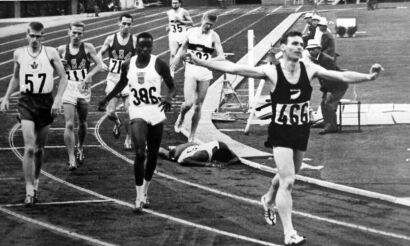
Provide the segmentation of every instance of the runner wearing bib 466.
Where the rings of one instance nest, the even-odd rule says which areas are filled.
[[[120,78],[122,65],[132,57],[135,53],[136,41],[130,31],[133,19],[131,15],[127,14],[122,14],[119,19],[119,31],[113,35],[108,36],[98,54],[101,60],[104,54],[108,52],[109,61],[108,62],[108,66],[103,63],[103,69],[108,71],[107,79],[106,94],[110,93],[118,82]],[[112,99],[107,107],[107,118],[115,123],[113,130],[114,137],[119,139],[120,133],[120,129],[121,123],[116,113],[116,109],[121,99],[126,112],[128,112],[129,101],[128,103],[129,90],[128,87]],[[131,140],[129,132],[129,120],[127,117],[124,122],[126,133],[124,148],[127,150],[131,150]]]
[[[188,53],[200,59],[211,61],[223,60],[225,59],[219,35],[214,31],[212,30],[217,20],[217,16],[213,14],[205,14],[202,19],[201,26],[192,28],[188,30],[187,36],[182,46],[171,65],[171,70],[176,68],[175,67],[181,60]],[[202,103],[205,98],[211,79],[213,78],[212,73],[209,69],[191,64],[190,65],[187,61],[185,70],[184,93],[185,100],[181,107],[180,114],[175,124],[175,131],[180,132],[186,114],[193,106],[194,112],[192,117],[191,128],[188,138],[189,142],[194,141],[194,139],[199,120],[200,120]],[[212,56],[216,53],[215,57]]]
[[[171,64],[174,59],[176,54],[181,46],[186,37],[187,29],[191,26],[193,26],[193,21],[188,11],[181,7],[181,0],[172,0],[171,4],[172,8],[171,10],[167,11],[169,21],[169,25],[165,28],[169,34],[170,63]],[[171,69],[171,75],[174,76],[174,70]]]

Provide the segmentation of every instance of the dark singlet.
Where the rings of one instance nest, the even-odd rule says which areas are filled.
[[[296,84],[289,83],[284,75],[280,64],[276,65],[277,73],[277,82],[275,90],[271,92],[272,108],[272,120],[269,126],[268,133],[268,139],[265,143],[265,147],[285,147],[305,151],[307,147],[310,131],[310,101],[312,89],[304,64],[300,61],[300,78]]]
[[[135,50],[133,46],[133,38],[132,34],[125,45],[121,45],[118,40],[117,35],[118,34],[115,34],[112,46],[109,47],[109,72],[114,73],[120,73],[122,64],[124,61],[128,61],[135,53]]]
[[[284,75],[280,64],[276,64],[277,74],[277,82],[275,90],[271,92],[272,110],[273,113],[272,118],[272,123],[277,125],[302,126],[308,125],[310,122],[310,115],[309,111],[311,94],[312,94],[312,88],[304,64],[300,61],[300,76],[299,81],[295,84],[289,83]]]
[[[87,54],[86,55],[85,47],[84,43],[81,43],[79,49],[78,53],[75,55],[70,54],[69,44],[66,45],[65,57],[64,58],[67,62],[67,64],[65,68],[67,76],[67,79],[73,81],[80,81],[84,80],[89,70],[90,66],[90,60]]]

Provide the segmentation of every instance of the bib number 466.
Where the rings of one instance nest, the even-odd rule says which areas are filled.
[[[309,107],[309,102],[303,102],[305,103],[293,104],[277,104],[276,107],[276,114],[274,120],[276,124],[285,125],[302,125],[306,124],[310,122]]]

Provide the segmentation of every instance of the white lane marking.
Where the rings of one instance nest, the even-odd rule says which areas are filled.
[[[294,214],[334,224],[351,228],[373,233],[391,237],[410,241],[410,237],[409,236],[383,231],[360,225],[353,224],[326,218],[321,217],[307,213],[297,211],[293,211]],[[232,194],[215,189],[211,188],[187,181],[165,174],[158,171],[155,171],[156,174],[162,177],[173,180],[177,182],[213,193],[224,196],[241,201],[256,205],[262,206],[261,202]],[[102,147],[113,154],[133,166],[133,161],[110,147],[104,142],[99,134],[98,130],[102,122],[107,116],[103,116],[96,124],[95,136],[102,146]]]
[[[21,146],[17,147],[4,147],[0,148],[0,151],[6,151],[13,150],[13,148],[18,149],[24,149],[24,146]],[[54,146],[46,146],[43,148],[48,149],[57,149],[66,148],[66,146],[58,145]],[[103,146],[100,145],[84,145],[84,148],[99,148]]]
[[[0,181],[15,180],[19,179],[20,178],[9,177],[7,178],[0,178]]]
[[[99,203],[112,202],[112,200],[97,200],[93,199],[95,200],[80,200],[66,201],[48,202],[39,202],[35,203],[36,206],[40,206],[59,205],[67,205],[78,204],[95,203]],[[21,207],[26,205],[23,203],[19,203],[17,204],[0,204],[0,207]]]
[[[279,246],[279,245],[264,241],[232,233],[214,228],[195,223],[172,216],[154,211],[149,209],[144,209],[143,211],[150,214],[163,218],[177,222],[182,224],[222,235],[246,241],[262,245],[275,246]],[[130,203],[116,199],[108,197],[93,191],[78,186],[56,177],[42,170],[41,173],[47,177],[72,188],[105,200],[110,200],[115,203],[121,205],[131,208],[134,208],[134,205]],[[21,161],[23,157],[20,152],[13,148],[14,147],[14,134],[20,125],[21,124],[15,124],[11,130],[9,136],[9,144],[13,149],[12,150]],[[49,227],[45,227],[51,230],[58,231],[62,229],[58,227],[51,226]],[[88,241],[88,237],[82,238],[83,239]],[[41,222],[37,220],[31,219],[35,222]],[[0,207],[0,212],[4,209]],[[76,237],[80,238],[77,233]],[[9,210],[5,211],[2,212],[11,211]],[[17,218],[18,214],[15,215]],[[71,233],[67,235],[72,235]],[[105,118],[105,116],[102,117]]]
[[[61,233],[66,235],[72,238],[81,239],[90,243],[100,245],[107,246],[111,246],[116,245],[111,243],[110,243],[81,234],[75,232],[61,227],[55,226],[52,224],[40,221],[41,220],[34,219],[24,215],[17,213],[5,208],[0,206],[0,211],[4,213],[25,221],[45,228],[52,231]]]

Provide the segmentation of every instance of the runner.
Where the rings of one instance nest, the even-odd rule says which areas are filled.
[[[68,83],[67,89],[63,95],[63,104],[65,119],[65,124],[64,139],[68,154],[68,169],[71,171],[76,169],[78,165],[82,165],[85,157],[83,146],[88,127],[87,122],[88,106],[91,96],[91,86],[92,78],[102,67],[101,60],[98,58],[95,47],[90,43],[83,43],[82,40],[85,24],[79,21],[75,21],[69,24],[68,34],[70,39],[69,44],[59,46],[57,49],[60,56],[63,60],[65,67]],[[74,123],[76,111],[78,118],[78,143],[75,156],[75,144]],[[96,64],[90,71],[90,64],[91,60]]]
[[[172,76],[171,77],[168,65],[156,56],[151,54],[153,46],[153,37],[148,33],[144,32],[137,36],[137,55],[132,57],[131,60],[122,65],[121,75],[121,79],[111,92],[99,104],[98,110],[103,111],[107,103],[111,99],[126,86],[128,85],[132,94],[130,101],[130,107],[129,114],[131,121],[131,134],[135,149],[134,169],[134,173],[136,185],[136,191],[135,212],[141,212],[143,207],[149,206],[148,193],[148,188],[156,168],[158,152],[162,138],[163,128],[164,122],[166,118],[165,112],[169,111],[171,107],[171,101],[175,94],[175,88]],[[168,93],[166,97],[161,97],[161,85],[163,81],[168,88]]]
[[[106,89],[106,94],[110,93],[119,80],[121,71],[121,66],[124,62],[129,60],[133,56],[135,52],[136,41],[130,31],[133,19],[131,15],[127,14],[122,14],[119,19],[119,32],[116,33],[107,37],[103,45],[98,54],[99,58],[102,60],[103,55],[108,51],[109,61],[108,67],[104,62],[102,66],[104,70],[108,71]],[[114,137],[119,139],[121,122],[116,113],[116,110],[121,100],[126,111],[128,112],[129,101],[128,103],[129,89],[127,87],[120,93],[111,100],[107,107],[107,112],[108,118],[115,123],[113,130]],[[126,136],[124,144],[124,148],[127,150],[131,150],[131,140],[129,132],[129,120],[127,117],[124,123],[126,132]]]
[[[207,92],[210,82],[213,77],[212,73],[209,69],[188,63],[186,63],[185,71],[184,92],[184,96],[185,100],[181,106],[180,113],[176,122],[175,123],[175,131],[180,132],[186,114],[192,106],[194,111],[192,118],[190,134],[189,133],[188,142],[194,141],[196,131],[201,115],[201,108]],[[171,70],[173,70],[187,52],[194,55],[200,59],[212,61],[223,60],[225,59],[220,39],[218,34],[213,29],[217,19],[216,15],[209,13],[203,15],[201,26],[189,29],[187,36],[182,46],[171,65]],[[216,57],[212,57],[213,52],[216,52]]]
[[[61,110],[62,96],[67,86],[67,80],[65,74],[63,65],[55,48],[49,47],[42,45],[42,40],[44,33],[44,27],[42,23],[38,22],[32,22],[28,24],[27,37],[29,45],[19,48],[14,51],[14,71],[7,90],[0,107],[1,112],[9,109],[9,97],[15,90],[19,89],[20,93],[20,97],[18,103],[18,111],[20,115],[24,144],[23,168],[26,190],[26,196],[24,202],[26,206],[31,206],[37,202],[38,196],[39,176],[43,162],[44,150],[50,125]],[[60,78],[59,85],[57,93],[54,99],[52,95],[54,84],[54,71]]]
[[[341,81],[347,83],[356,83],[375,80],[383,69],[378,63],[371,66],[369,74],[348,71],[343,72],[328,70],[311,62],[305,63],[300,60],[304,45],[301,32],[292,31],[285,34],[280,41],[280,48],[283,53],[283,58],[279,60],[279,64],[273,65],[268,64],[257,67],[235,64],[228,61],[209,61],[200,59],[191,55],[191,60],[195,64],[225,72],[253,78],[264,79],[271,83],[272,119],[268,132],[268,139],[265,145],[273,150],[274,159],[279,173],[273,178],[268,191],[261,199],[268,220],[275,217],[269,215],[274,213],[273,204],[275,202],[283,225],[285,245],[301,245],[305,243],[306,238],[298,234],[294,228],[291,217],[293,208],[291,192],[294,184],[296,174],[299,170],[306,150],[309,137],[310,123],[309,107],[312,89],[311,82],[314,78],[326,79],[330,81]],[[276,222],[272,221],[272,225]]]
[[[186,37],[187,29],[191,26],[193,26],[193,21],[188,11],[181,7],[181,0],[172,0],[171,4],[172,8],[171,10],[167,11],[168,18],[169,20],[169,24],[166,28],[166,30],[169,34],[169,38],[170,60],[170,65],[175,57],[178,51]],[[175,71],[171,69],[171,74],[174,78]]]
[[[192,142],[181,144],[168,150],[161,147],[159,152],[161,156],[168,159],[173,160],[180,164],[184,166],[196,166],[219,167],[224,167],[222,166],[238,163],[240,163],[239,157],[229,149],[229,147],[224,143],[220,141],[212,141],[207,143],[201,144],[192,143]]]

